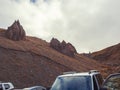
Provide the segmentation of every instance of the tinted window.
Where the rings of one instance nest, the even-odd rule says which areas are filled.
[[[92,87],[91,82],[91,77],[89,76],[68,76],[66,77],[58,77],[52,87],[51,90],[92,90],[92,88],[91,85]]]
[[[1,83],[0,86],[0,90],[3,90],[2,85]]]
[[[94,76],[93,77],[93,78],[94,90],[98,90],[98,88],[96,80]]]
[[[102,87],[103,82],[103,78],[102,78],[101,74],[96,74],[95,76],[97,80],[100,87]]]
[[[107,79],[108,80],[104,83],[104,87],[110,90],[120,90],[120,74],[118,75],[115,76],[115,75]]]

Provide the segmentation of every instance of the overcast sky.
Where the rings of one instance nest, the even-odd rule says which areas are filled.
[[[53,37],[54,37],[61,41],[64,40],[73,44],[79,53],[88,52],[92,52],[100,50],[109,46],[114,45],[120,42],[120,0],[0,0],[0,27],[2,28],[6,28],[11,25],[14,21],[15,20],[19,19],[21,23],[27,34],[27,35],[32,36],[38,37],[49,42],[52,38]]]

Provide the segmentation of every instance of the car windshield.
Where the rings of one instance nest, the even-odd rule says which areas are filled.
[[[52,90],[92,90],[91,79],[91,77],[89,76],[67,76],[65,77],[58,77],[55,81],[51,89]]]

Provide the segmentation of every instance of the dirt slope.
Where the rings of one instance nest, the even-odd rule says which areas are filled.
[[[111,66],[114,70],[112,71],[119,72],[120,72],[120,42],[119,44],[112,46],[97,52],[92,53],[91,56],[92,58],[100,62],[101,63]]]
[[[4,29],[0,29],[0,81],[9,81],[14,83],[14,84],[17,88],[21,88],[36,85],[51,86],[51,85],[55,79],[59,74],[61,74],[66,71],[80,71],[78,72],[87,71],[93,69],[101,70],[104,66],[95,61],[88,58],[84,56],[77,54],[76,53],[75,58],[72,58],[63,54],[62,54],[51,48],[50,49],[49,43],[43,40],[33,37],[29,37],[27,36],[25,40],[15,41],[8,39],[4,36],[5,31]]]

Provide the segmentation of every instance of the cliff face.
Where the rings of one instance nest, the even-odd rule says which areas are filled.
[[[36,85],[51,86],[56,77],[64,72],[69,71],[79,71],[77,72],[87,71],[93,69],[102,70],[104,66],[95,61],[88,58],[84,56],[78,54],[74,54],[74,58],[72,58],[62,53],[57,51],[51,47],[49,43],[45,41],[38,38],[26,36],[23,37],[26,39],[13,39],[6,37],[6,32],[8,31],[4,29],[0,29],[0,80],[3,81],[8,81],[13,82],[13,83],[16,87],[17,88],[29,87],[30,86]],[[67,44],[64,42],[62,42],[62,45],[63,47]],[[15,35],[16,37],[16,33],[13,33],[13,37]],[[17,28],[13,30],[16,32]]]

